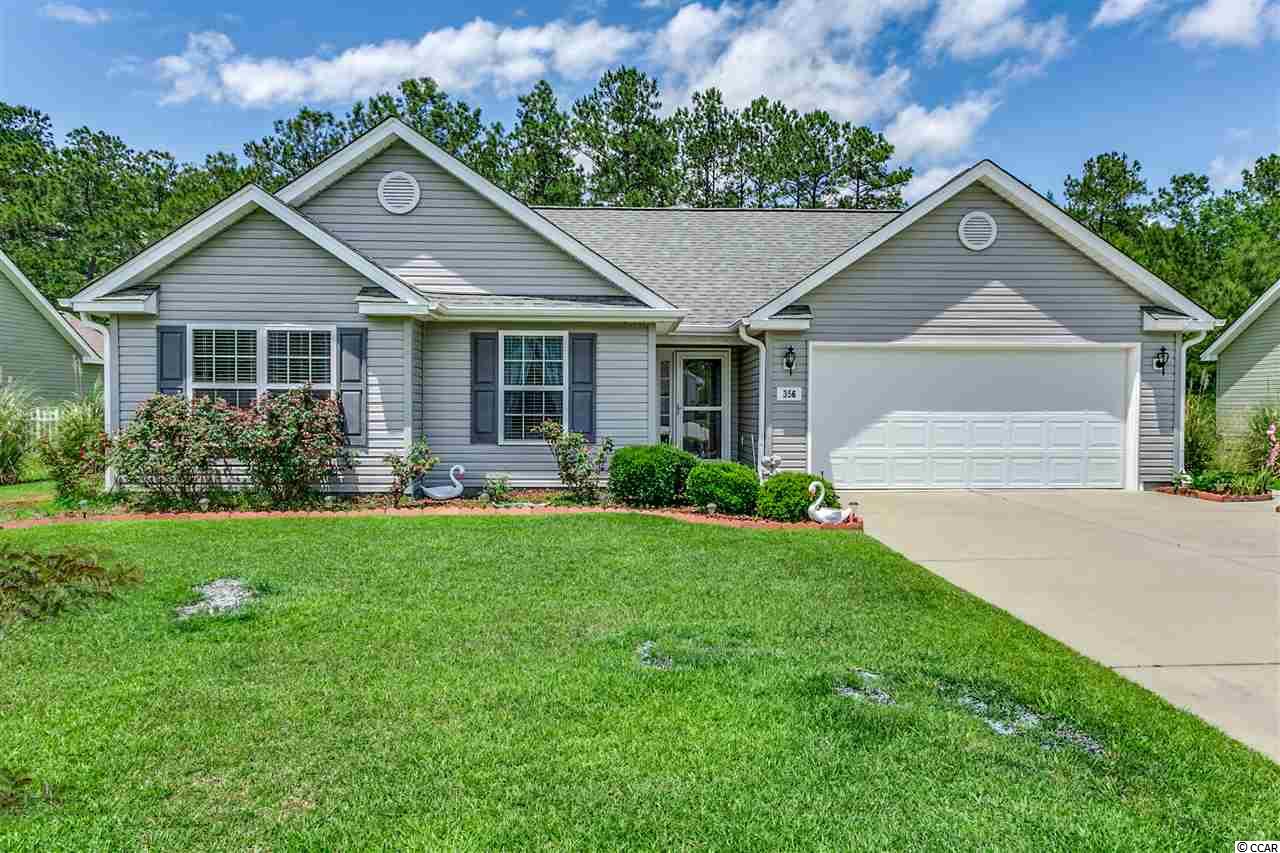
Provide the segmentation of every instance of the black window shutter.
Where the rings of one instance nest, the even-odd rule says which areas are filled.
[[[569,339],[570,358],[569,362],[570,380],[569,391],[570,399],[568,408],[569,420],[568,427],[571,431],[583,433],[590,442],[594,442],[596,431],[596,410],[595,403],[596,381],[596,334],[570,334]]]
[[[186,374],[186,328],[182,326],[157,326],[157,391],[162,394],[180,396],[185,394]]]
[[[472,333],[471,338],[471,360],[472,364],[471,389],[471,444],[498,444],[498,335],[494,333]]]
[[[367,328],[339,328],[337,332],[339,353],[338,398],[344,418],[344,429],[349,444],[360,446],[367,445],[367,384],[366,380],[367,348]]]

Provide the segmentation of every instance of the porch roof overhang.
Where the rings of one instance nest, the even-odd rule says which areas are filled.
[[[360,314],[371,316],[408,316],[436,322],[520,322],[550,320],[587,324],[655,324],[664,332],[676,327],[688,312],[680,309],[651,308],[632,298],[535,296],[429,292],[422,293],[429,303],[422,305],[410,305],[386,295],[371,294],[367,290],[355,299]]]

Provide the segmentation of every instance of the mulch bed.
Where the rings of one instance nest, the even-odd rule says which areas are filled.
[[[626,513],[659,516],[693,523],[718,525],[728,527],[780,530],[809,530],[830,529],[855,532],[864,530],[862,519],[854,517],[844,524],[825,528],[811,522],[787,523],[742,516],[718,515],[678,510],[643,510],[620,507],[478,507],[443,504],[401,508],[371,509],[343,511],[221,511],[178,513],[127,513],[24,519],[0,523],[0,529],[22,529],[52,525],[118,521],[192,520],[220,520],[266,518],[314,518],[391,516],[401,517],[432,516],[500,516],[562,515],[590,513]]]
[[[1222,503],[1270,502],[1274,497],[1270,494],[1256,495],[1233,495],[1189,489],[1180,489],[1170,486],[1156,487],[1155,491],[1171,495],[1196,498],[1201,500]]]

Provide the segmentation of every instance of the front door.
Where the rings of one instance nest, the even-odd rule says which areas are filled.
[[[728,406],[729,388],[729,362],[727,354],[719,352],[685,352],[677,355],[676,364],[677,390],[675,429],[676,445],[703,459],[727,458],[729,430]]]

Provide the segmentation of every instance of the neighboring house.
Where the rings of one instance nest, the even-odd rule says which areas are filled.
[[[111,316],[108,418],[113,429],[127,423],[140,402],[156,392],[216,396],[240,404],[265,391],[307,381],[340,397],[358,460],[344,487],[385,490],[391,480],[380,458],[426,436],[442,462],[433,476],[442,481],[450,464],[464,464],[470,486],[492,471],[509,472],[517,485],[556,484],[556,468],[534,427],[547,416],[622,445],[668,440],[709,458],[735,458],[752,465],[773,456],[782,469],[823,471],[841,487],[1130,488],[1171,479],[1180,466],[1183,335],[1215,327],[1214,318],[989,161],[975,165],[906,211],[530,209],[402,124],[390,119],[274,194],[247,186],[70,299],[73,309]]]
[[[1280,281],[1276,281],[1238,320],[1225,330],[1201,356],[1202,361],[1217,362],[1217,419],[1220,432],[1228,436],[1240,435],[1244,430],[1250,410],[1261,404],[1280,405]]]
[[[32,392],[40,402],[51,404],[73,399],[90,390],[102,379],[101,335],[84,328],[80,322],[56,310],[5,254],[0,251],[0,381],[16,381]]]

